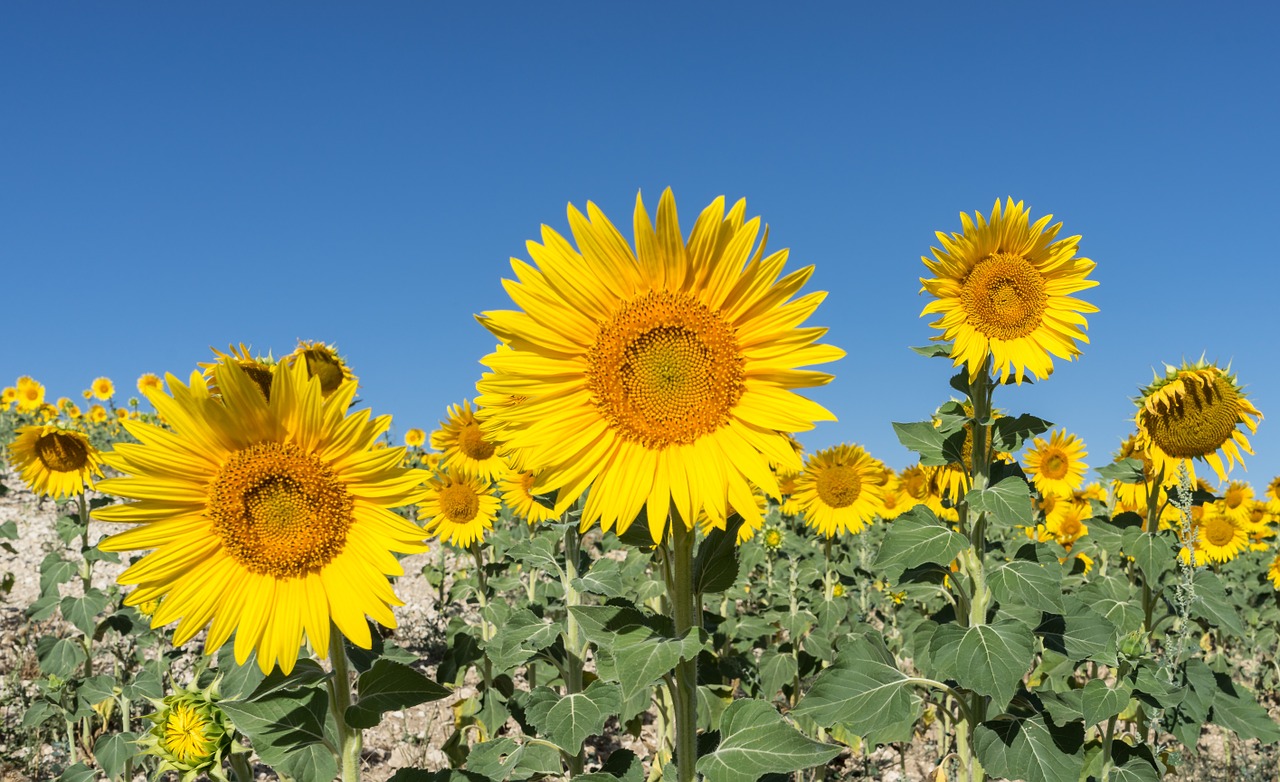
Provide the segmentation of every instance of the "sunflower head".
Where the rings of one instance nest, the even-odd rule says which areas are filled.
[[[1139,443],[1153,459],[1155,470],[1169,476],[1176,473],[1179,463],[1186,463],[1189,469],[1193,459],[1205,460],[1212,466],[1220,480],[1226,480],[1226,472],[1238,461],[1243,462],[1241,452],[1253,454],[1243,428],[1254,434],[1262,415],[1245,396],[1235,377],[1229,371],[1202,360],[1193,364],[1184,363],[1179,367],[1167,366],[1165,375],[1142,389],[1135,418],[1139,431]],[[1224,470],[1223,455],[1227,462]]]
[[[216,361],[199,363],[212,394],[219,394],[220,379],[218,376],[219,368],[233,363],[251,379],[265,399],[269,400],[276,363],[269,353],[266,357],[254,357],[244,342],[237,345],[230,345],[225,353],[210,346],[216,357]],[[140,379],[139,391],[150,400],[154,392],[163,392],[160,385],[144,387]]]
[[[446,469],[457,474],[474,476],[489,482],[497,481],[511,468],[499,450],[497,442],[482,429],[469,400],[464,400],[463,405],[452,405],[447,408],[448,419],[440,422],[440,428],[431,434],[431,446],[441,452],[442,465]]]
[[[334,392],[345,382],[358,380],[352,373],[346,361],[338,352],[337,347],[316,341],[299,340],[298,345],[293,352],[284,358],[284,362],[291,363],[300,361],[304,363],[310,376],[320,378],[322,393],[326,396]]]
[[[9,446],[9,459],[29,488],[36,494],[57,499],[80,494],[93,484],[94,475],[101,479],[101,456],[83,433],[50,424],[24,426],[17,430],[15,439]]]
[[[18,392],[16,387],[4,387],[0,393],[0,407],[6,409],[12,406],[18,397]]]
[[[161,391],[163,388],[163,380],[157,375],[153,373],[143,373],[137,380],[137,389],[143,396],[147,396],[150,392]]]
[[[532,492],[535,481],[535,474],[529,471],[516,471],[512,470],[497,483],[502,502],[518,518],[523,518],[530,526],[555,520],[557,517],[552,507],[545,504]]]
[[[882,478],[885,467],[858,445],[842,444],[818,452],[810,456],[797,482],[796,498],[805,516],[806,524],[828,538],[847,531],[856,535],[884,511]]]
[[[90,389],[92,396],[97,399],[104,401],[111,399],[114,394],[114,384],[108,377],[99,377],[93,380]]]
[[[1197,566],[1212,562],[1220,563],[1232,560],[1249,546],[1249,537],[1245,528],[1228,514],[1222,501],[1205,504],[1199,519],[1195,521],[1193,531],[1194,563],[1192,559],[1191,547],[1184,544],[1180,551],[1180,558],[1185,563]]]
[[[230,719],[218,705],[220,699],[216,680],[206,689],[183,690],[152,702],[156,711],[144,717],[153,725],[138,741],[143,753],[160,759],[158,773],[173,771],[185,782],[204,774],[215,780],[227,780],[221,767],[228,752],[246,751],[234,742],[236,730]]]
[[[1048,441],[1040,437],[1033,438],[1033,447],[1025,454],[1025,467],[1032,476],[1035,486],[1042,493],[1053,493],[1062,496],[1069,496],[1082,485],[1087,466],[1082,460],[1087,454],[1081,440],[1073,434],[1069,434],[1064,430],[1057,430],[1052,433]]]
[[[1268,568],[1267,576],[1276,590],[1280,590],[1280,555],[1277,555],[1271,562]]]
[[[1022,201],[1014,203],[1010,197],[1003,208],[997,199],[989,220],[977,211],[972,219],[961,212],[962,233],[936,234],[942,248],[931,248],[932,258],[921,258],[934,277],[921,279],[922,290],[936,297],[921,313],[941,316],[930,325],[942,331],[938,339],[954,341],[950,355],[955,366],[966,365],[971,383],[986,368],[988,359],[1004,381],[1012,373],[1019,384],[1027,372],[1039,379],[1047,378],[1053,369],[1052,356],[1070,360],[1081,353],[1077,342],[1087,343],[1085,313],[1097,312],[1097,308],[1070,295],[1098,284],[1086,278],[1096,264],[1088,259],[1075,256],[1080,236],[1057,240],[1061,223],[1050,226],[1051,214],[1032,223]]]
[[[422,448],[426,441],[426,435],[423,429],[417,428],[410,428],[405,432],[404,439],[405,445],[410,448]]]
[[[418,519],[424,521],[425,532],[460,548],[466,548],[475,543],[482,543],[487,532],[491,530],[500,509],[499,499],[494,495],[492,484],[485,479],[445,470],[429,479],[424,497],[418,508]]]
[[[15,401],[17,412],[37,412],[44,403],[45,391],[44,386],[30,376],[23,376],[18,378],[15,387]]]

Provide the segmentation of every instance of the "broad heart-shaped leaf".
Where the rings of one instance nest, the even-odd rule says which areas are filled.
[[[1085,726],[1098,725],[1121,713],[1128,703],[1132,692],[1131,686],[1124,680],[1119,681],[1113,690],[1102,679],[1094,679],[1087,682],[1083,688],[1081,698],[1081,709]]]
[[[794,728],[768,703],[751,699],[738,699],[727,708],[721,718],[721,740],[716,750],[698,760],[696,768],[708,782],[754,782],[764,775],[772,773],[784,774],[826,763],[841,752],[840,747],[813,741]]]
[[[558,626],[545,621],[526,608],[520,607],[510,611],[505,617],[486,616],[498,628],[495,635],[486,646],[485,653],[496,670],[510,670],[525,663],[538,651],[554,644],[559,635],[560,630]]]
[[[523,563],[527,567],[545,570],[549,575],[558,581],[563,575],[563,571],[555,556],[556,539],[550,536],[540,536],[523,540],[512,545],[506,552],[506,561]]]
[[[1051,567],[1025,560],[1016,560],[997,566],[988,576],[988,582],[995,598],[1002,604],[1022,604],[1042,611],[1058,613],[1063,612],[1061,573],[1057,565]]]
[[[926,422],[896,423],[892,424],[901,444],[908,449],[920,455],[920,464],[928,466],[941,466],[949,463],[943,452],[945,436],[930,420]]]
[[[323,687],[307,686],[294,690],[282,691],[254,700],[223,701],[219,704],[240,731],[251,739],[254,749],[265,763],[274,767],[288,762],[288,756],[297,749],[310,745],[322,743],[326,737],[326,721],[329,717],[327,692]]]
[[[1028,414],[1023,414],[1015,417],[1002,417],[995,420],[992,427],[992,446],[995,451],[1012,453],[1020,450],[1027,440],[1047,431],[1052,427],[1052,423]]]
[[[92,635],[97,623],[97,617],[106,607],[109,601],[105,593],[95,588],[91,588],[82,596],[65,596],[60,602],[60,609],[63,617],[79,630],[86,635]]]
[[[1090,608],[1081,600],[1073,596],[1063,596],[1065,614],[1048,614],[1034,632],[1042,637],[1045,647],[1063,654],[1075,663],[1087,659],[1107,665],[1117,665],[1118,661],[1116,656],[1117,632],[1114,624]]]
[[[833,665],[820,673],[807,693],[792,712],[796,715],[808,717],[824,728],[841,725],[850,733],[864,737],[872,746],[902,739],[905,726],[906,739],[910,738],[911,727],[919,716],[921,700],[914,692],[907,676],[898,669],[893,657],[879,637],[868,634],[859,637],[841,649]]]
[[[1024,479],[1014,476],[1010,476],[985,489],[973,489],[965,495],[970,510],[989,513],[995,521],[1006,528],[1027,524],[1032,517],[1032,511],[1029,485]]]
[[[784,685],[795,682],[798,669],[798,665],[794,656],[790,654],[780,653],[768,648],[762,655],[759,665],[759,688],[758,697],[768,702],[772,702]]]
[[[904,570],[926,564],[949,565],[959,552],[969,545],[968,539],[943,524],[932,511],[922,506],[916,506],[899,517],[890,525],[872,567],[882,570],[892,582],[897,582]]]
[[[1145,480],[1142,460],[1133,458],[1127,458],[1095,470],[1104,481],[1117,481],[1130,484],[1141,484]]]
[[[273,668],[272,672],[261,679],[246,700],[259,700],[280,694],[287,691],[314,685],[323,681],[331,676],[317,661],[309,659],[299,659],[289,674],[284,674],[279,667]],[[252,664],[247,660],[246,665]],[[255,670],[257,665],[253,663]]]
[[[665,674],[673,670],[679,661],[695,658],[706,644],[701,628],[690,628],[682,638],[668,637],[644,625],[631,625],[618,630],[609,648],[600,648],[597,658],[597,673],[603,680],[620,682],[623,700],[631,702]]]
[[[137,734],[130,732],[112,732],[102,735],[94,744],[93,753],[95,758],[101,766],[107,777],[113,779],[123,776],[128,759],[135,753],[133,743],[137,738]]]
[[[97,776],[96,771],[82,762],[78,762],[66,768],[58,778],[58,782],[96,782]]]
[[[567,695],[558,699],[547,708],[531,709],[527,712],[529,718],[538,729],[540,734],[570,755],[576,755],[587,738],[593,735],[599,735],[609,717],[618,714],[622,706],[622,692],[619,685],[596,680],[584,692]]]
[[[419,704],[447,697],[450,691],[409,666],[386,659],[378,659],[370,670],[360,675],[357,681],[358,701],[346,709],[344,719],[349,726],[362,729],[375,727],[380,721],[382,712],[413,707]]]
[[[57,595],[57,586],[68,581],[77,571],[76,564],[64,558],[60,553],[55,551],[47,555],[42,561],[40,567],[40,583],[42,596]]]
[[[541,744],[519,744],[513,739],[504,737],[473,745],[467,759],[467,770],[482,775],[488,779],[498,782],[509,779],[520,780],[543,774],[558,774],[562,772],[561,755],[557,749]]]
[[[703,539],[698,548],[693,567],[693,589],[699,594],[710,594],[724,591],[732,586],[737,577],[739,570],[737,535],[743,521],[740,515],[732,514],[727,521],[725,529],[713,529]]]
[[[1254,697],[1246,688],[1236,686],[1226,674],[1216,673],[1215,677],[1217,685],[1213,701],[1213,721],[1233,731],[1242,739],[1256,738],[1268,744],[1280,741],[1280,728],[1264,708],[1257,703]]]
[[[1023,677],[1029,670],[1034,648],[1033,638],[1029,629],[1021,623],[1005,619],[992,624],[972,626],[965,629],[948,624],[939,626],[930,643],[931,658],[935,669],[946,678],[955,680],[960,686],[991,697],[994,712],[999,713],[1007,707]]]
[[[1132,557],[1142,572],[1147,582],[1155,588],[1164,572],[1175,567],[1174,541],[1171,535],[1159,532],[1147,533],[1136,527],[1131,527],[1124,530],[1121,540],[1121,544],[1123,552]]]
[[[629,586],[625,577],[627,566],[626,562],[610,558],[601,558],[592,563],[588,572],[579,578],[575,578],[572,583],[573,587],[582,592],[587,592],[609,598],[623,597],[627,595]],[[633,557],[632,561],[640,561],[641,557]]]
[[[1034,782],[1078,782],[1084,762],[1083,752],[1084,728],[1079,722],[1060,727],[1048,723],[1043,713],[1027,718],[990,721],[977,726],[974,732],[974,739],[977,755],[983,766],[992,776]]]
[[[1191,615],[1204,619],[1212,625],[1218,626],[1239,638],[1246,636],[1237,609],[1231,604],[1221,581],[1215,573],[1206,569],[1195,572],[1194,577],[1195,599],[1191,607]]]
[[[43,636],[37,642],[36,648],[40,672],[66,679],[74,676],[85,661],[85,652],[80,638],[57,638],[53,636]]]
[[[337,759],[332,751],[323,744],[313,743],[288,752],[271,766],[282,775],[295,780],[318,780],[325,781],[338,778]],[[331,732],[329,738],[331,743],[336,744],[336,735]]]
[[[1141,602],[1129,580],[1123,573],[1114,569],[1105,575],[1094,573],[1091,581],[1083,586],[1078,593],[1082,600],[1095,611],[1105,617],[1117,627],[1117,634],[1122,635],[1139,630],[1144,620]]]

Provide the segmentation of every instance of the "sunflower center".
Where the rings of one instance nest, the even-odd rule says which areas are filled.
[[[1019,255],[1007,253],[995,253],[979,261],[970,272],[963,285],[961,296],[961,302],[969,323],[978,331],[989,338],[1011,340],[1029,335],[1040,326],[1048,300],[1048,294],[1043,276],[1029,261]]]
[[[478,424],[473,421],[462,425],[459,431],[458,440],[459,450],[468,457],[480,461],[486,460],[492,457],[495,451],[495,445],[485,439]]]
[[[479,498],[475,491],[465,483],[453,483],[440,490],[439,495],[439,504],[442,511],[452,522],[461,524],[474,520],[479,512]]]
[[[35,445],[35,454],[47,469],[57,472],[75,472],[84,468],[89,463],[89,447],[86,441],[72,435],[60,432],[50,432],[40,437]]]
[[[913,474],[906,479],[903,485],[903,489],[913,500],[922,501],[927,498],[929,489],[927,479],[922,474]]]
[[[1062,521],[1059,527],[1059,533],[1060,537],[1071,539],[1078,537],[1081,532],[1082,528],[1081,522],[1077,518],[1068,517]]]
[[[295,577],[324,566],[342,551],[353,519],[353,498],[329,467],[291,443],[265,442],[234,452],[210,486],[208,512],[228,554],[251,572],[279,577]]]
[[[850,466],[844,465],[837,465],[825,469],[817,476],[816,485],[817,494],[825,504],[833,508],[842,508],[853,504],[859,498],[862,482],[857,470]]]
[[[1225,547],[1235,538],[1235,528],[1227,519],[1220,517],[1214,517],[1207,522],[1204,527],[1204,539],[1215,547]]]
[[[1063,454],[1055,451],[1046,456],[1041,462],[1041,475],[1049,479],[1056,480],[1062,479],[1068,473],[1068,461]]]
[[[1200,382],[1191,378],[1184,383],[1184,393],[1170,394],[1155,414],[1148,408],[1143,411],[1145,427],[1154,443],[1166,453],[1175,458],[1205,457],[1215,451],[1232,437],[1239,419],[1238,405],[1239,395],[1233,384],[1221,376]]]
[[[624,436],[652,449],[691,443],[723,426],[743,393],[743,358],[732,328],[720,314],[683,293],[653,290],[630,301],[599,331],[596,343],[588,353],[588,386],[603,417]]]
[[[206,733],[207,721],[192,706],[180,704],[171,708],[165,726],[165,745],[180,762],[187,763],[204,759],[210,748]]]
[[[1225,504],[1228,508],[1235,509],[1241,506],[1247,497],[1243,486],[1233,485],[1226,491],[1223,499]]]
[[[335,358],[330,351],[320,347],[312,347],[302,352],[310,376],[320,378],[322,394],[326,396],[330,394],[338,388],[344,379],[343,367]]]

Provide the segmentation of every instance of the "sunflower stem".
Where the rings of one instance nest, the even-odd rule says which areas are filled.
[[[693,583],[693,555],[695,535],[676,514],[672,513],[670,521],[672,536],[670,556],[664,558],[667,566],[665,570],[675,636],[680,639],[691,629],[701,626],[701,610]],[[697,747],[697,657],[693,656],[677,663],[672,681],[675,745],[678,782],[693,782],[696,777]]]
[[[578,568],[581,552],[581,531],[575,522],[566,527],[564,540],[565,564],[563,586],[566,609],[565,631],[564,640],[566,656],[565,677],[565,696],[580,693],[583,689],[584,646],[578,621],[571,608],[582,604],[581,595],[572,583],[578,578]],[[584,765],[584,755],[581,745],[576,755],[569,756],[570,777],[582,774]]]
[[[337,726],[340,750],[341,782],[358,782],[361,778],[360,764],[362,745],[362,730],[350,727],[345,720],[345,713],[352,702],[351,677],[342,634],[335,624],[330,627],[330,656],[333,676],[330,683],[331,705]]]
[[[228,759],[235,778],[237,782],[253,782],[254,776],[252,769],[249,763],[247,754],[239,753],[232,753]]]

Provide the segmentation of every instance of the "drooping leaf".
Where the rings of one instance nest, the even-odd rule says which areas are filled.
[[[1084,761],[1082,748],[1084,737],[1083,727],[1079,722],[1060,727],[1047,722],[1042,713],[1027,718],[990,721],[977,726],[974,732],[974,741],[978,757],[986,771],[996,777],[1024,780],[1028,782],[1078,782]]]
[[[783,685],[790,684],[795,681],[797,673],[797,662],[793,655],[770,650],[766,650],[759,663],[759,674],[760,688],[757,696],[770,703],[777,696]]]
[[[409,666],[386,659],[378,659],[370,670],[360,674],[357,680],[358,701],[346,709],[344,719],[349,726],[363,729],[376,727],[384,712],[407,708],[446,697],[451,694],[449,690]]]
[[[754,782],[767,773],[785,774],[826,763],[841,752],[841,747],[821,743],[804,736],[784,719],[771,705],[759,700],[741,699],[728,706],[721,718],[721,740],[716,750],[698,759],[696,769],[709,782]]]
[[[975,489],[968,492],[965,498],[970,510],[988,513],[999,524],[1007,528],[1028,523],[1032,516],[1030,490],[1026,481],[1016,476],[1012,476],[984,489]]]
[[[912,726],[919,716],[921,702],[907,676],[898,669],[893,657],[879,637],[867,634],[859,637],[841,650],[832,666],[822,671],[806,694],[793,711],[795,715],[808,717],[824,728],[841,725],[851,734],[862,736],[872,745],[910,739]]]

